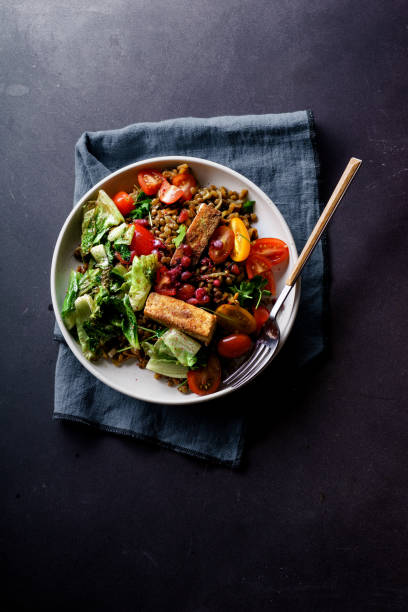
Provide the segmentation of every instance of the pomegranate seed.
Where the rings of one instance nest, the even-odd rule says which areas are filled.
[[[221,249],[223,245],[222,241],[220,240],[215,240],[212,242],[212,246],[216,249]]]
[[[181,266],[184,268],[188,268],[191,264],[191,258],[187,256],[184,255],[181,259]]]
[[[210,297],[207,295],[206,295],[200,300],[199,301],[200,304],[206,304],[210,301]]]
[[[181,280],[183,281],[187,281],[192,275],[192,273],[191,272],[186,270],[187,271],[182,272],[181,276]]]
[[[235,275],[239,275],[240,271],[238,266],[235,264],[234,263],[231,267],[231,272]]]
[[[168,272],[168,274],[171,279],[172,283],[173,282],[179,277],[181,272],[181,267],[179,266],[175,266],[177,267],[171,268]]]
[[[221,285],[221,281],[219,279],[215,279],[213,282],[213,285],[217,287],[219,287]]]
[[[196,305],[198,304],[198,300],[195,298],[193,297],[187,300],[187,301],[189,304]]]
[[[146,219],[137,219],[133,222],[144,227],[146,227],[150,226],[150,224],[148,220]]]
[[[195,292],[195,297],[199,300],[201,301],[202,299],[207,293],[205,288],[197,288]]]
[[[179,299],[186,300],[193,298],[195,289],[193,285],[187,284],[183,284],[179,289],[177,293],[177,296]]]
[[[183,251],[186,256],[190,257],[192,254],[192,250],[191,246],[187,244],[183,244]]]

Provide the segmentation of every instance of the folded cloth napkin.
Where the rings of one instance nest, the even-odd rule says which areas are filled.
[[[110,173],[133,162],[155,156],[176,155],[194,156],[212,160],[234,169],[250,179],[268,194],[284,216],[293,234],[298,250],[302,248],[320,213],[318,190],[318,165],[313,118],[309,111],[301,111],[285,114],[276,114],[220,117],[207,119],[185,118],[152,123],[135,124],[118,130],[84,133],[76,145],[75,158],[75,203],[91,187]],[[81,366],[63,341],[60,331],[56,329],[55,338],[61,342],[56,366],[54,418],[81,422],[106,430],[149,441],[182,453],[234,467],[239,465],[243,447],[245,418],[234,395],[208,403],[183,406],[152,404],[130,398],[104,385]],[[323,321],[325,273],[324,244],[320,242],[303,274],[301,303],[289,347],[292,363],[303,364],[320,353],[324,347]]]

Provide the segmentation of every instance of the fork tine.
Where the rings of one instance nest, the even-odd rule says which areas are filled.
[[[254,365],[258,360],[265,352],[268,348],[263,345],[259,345],[255,349],[249,360],[242,364],[238,369],[225,379],[224,384],[233,384],[236,380],[238,378],[246,374]]]
[[[236,381],[230,385],[235,390],[239,388],[249,382],[254,378],[254,375],[258,375],[270,362],[274,352],[268,351],[263,356],[247,374]]]
[[[243,371],[247,368],[249,364],[253,362],[255,358],[257,358],[258,355],[262,348],[260,345],[256,345],[249,359],[243,363],[242,363],[240,367],[229,375],[224,381],[224,383],[228,383],[228,384],[242,374]]]

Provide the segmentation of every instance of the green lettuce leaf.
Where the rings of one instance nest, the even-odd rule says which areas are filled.
[[[66,326],[70,331],[75,325],[75,301],[79,294],[79,282],[82,275],[78,272],[72,270],[70,274],[69,284],[61,312],[61,315]]]
[[[154,279],[158,263],[157,254],[151,254],[149,255],[142,255],[139,257],[135,257],[129,270],[125,277],[129,284],[129,295],[130,303],[134,311],[139,311],[143,309],[145,303]]]
[[[81,250],[83,255],[88,254],[92,246],[99,244],[107,231],[114,226],[124,223],[124,218],[114,203],[104,190],[100,190],[96,202],[88,202],[85,206],[85,210],[82,225]]]

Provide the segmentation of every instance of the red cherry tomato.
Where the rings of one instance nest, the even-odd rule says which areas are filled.
[[[143,226],[137,223],[133,223],[135,229],[131,244],[131,250],[135,251],[136,255],[147,255],[151,253],[155,248],[155,236],[147,229]]]
[[[262,238],[257,240],[252,244],[250,253],[254,255],[259,255],[267,258],[274,265],[284,262],[289,256],[289,250],[287,244],[282,240],[275,238]]]
[[[174,185],[170,184],[167,180],[163,180],[158,194],[161,201],[166,204],[172,204],[181,198],[183,194],[183,190]]]
[[[210,239],[209,254],[210,257],[214,263],[218,264],[225,261],[232,252],[234,245],[234,233],[227,225],[221,225],[215,230]]]
[[[171,276],[167,267],[162,265],[157,269],[156,276],[156,280],[155,284],[154,291],[163,295],[174,296],[176,295],[176,288],[174,287],[173,280]]]
[[[251,347],[252,343],[251,339],[248,335],[244,334],[233,334],[222,339],[218,342],[217,349],[219,354],[224,357],[229,358],[235,358],[240,357],[249,351]]]
[[[213,393],[218,389],[221,381],[221,366],[218,357],[213,353],[209,358],[207,366],[197,370],[189,370],[187,376],[188,385],[191,391],[201,396]]]
[[[246,261],[245,265],[248,278],[251,279],[257,275],[262,275],[266,272],[270,270],[272,266],[271,262],[266,258],[259,255],[255,255],[251,254]]]
[[[276,289],[274,277],[272,271],[272,263],[265,257],[258,255],[251,254],[246,261],[246,269],[248,278],[251,279],[255,276],[259,275],[267,280],[267,284],[264,288],[270,291],[274,296],[276,292]]]
[[[160,186],[165,179],[161,173],[153,169],[146,169],[139,172],[137,176],[139,184],[145,194],[149,196],[154,195],[158,192]]]
[[[261,329],[266,322],[269,318],[269,314],[270,314],[267,308],[263,306],[257,306],[259,307],[253,310],[253,315],[255,319],[257,327],[256,328],[256,333],[259,333]]]
[[[172,180],[173,185],[178,187],[183,190],[182,200],[187,201],[191,199],[192,194],[191,189],[197,185],[197,182],[193,175],[188,173],[182,173],[174,176]]]
[[[124,191],[119,191],[113,198],[114,203],[124,217],[128,214],[133,210],[135,206],[134,201],[131,195]]]
[[[178,223],[183,224],[181,223],[185,223],[189,217],[189,213],[187,209],[182,209],[179,215],[178,219]]]

